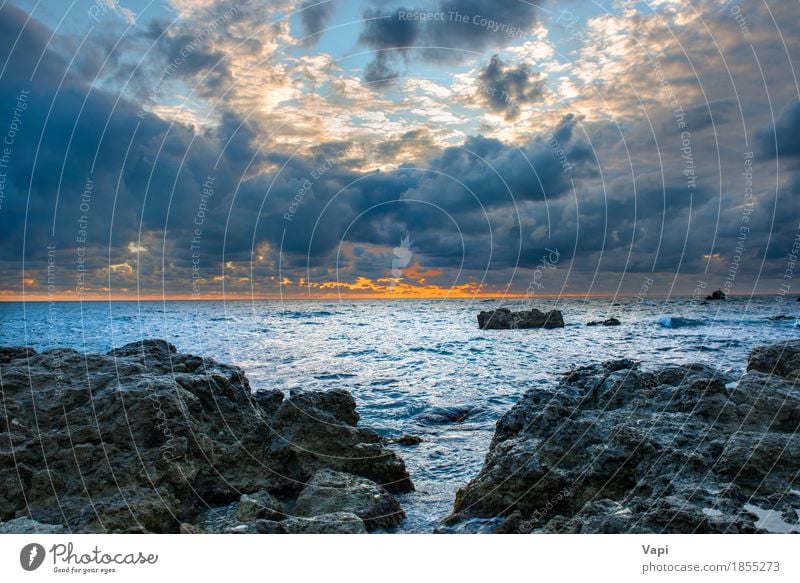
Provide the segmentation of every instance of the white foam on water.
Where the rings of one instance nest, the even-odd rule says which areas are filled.
[[[745,504],[744,509],[758,518],[755,524],[756,528],[765,530],[771,533],[787,534],[792,533],[800,533],[800,524],[796,525],[792,525],[784,520],[780,512],[773,510],[765,510],[756,505],[750,504]]]

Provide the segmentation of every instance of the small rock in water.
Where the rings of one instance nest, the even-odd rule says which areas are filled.
[[[775,321],[791,321],[797,319],[793,316],[783,315],[776,315],[768,317],[768,320]]]
[[[621,325],[620,321],[616,318],[612,317],[602,321],[592,321],[586,324],[588,326],[596,326],[600,325],[605,326],[617,326]]]
[[[460,423],[482,410],[478,407],[466,405],[464,406],[455,406],[435,407],[418,415],[417,419],[425,424],[429,424],[436,425],[452,423]]]
[[[489,311],[481,311],[477,316],[479,327],[483,329],[519,329],[542,328],[557,328],[564,327],[564,322],[562,314],[559,310],[554,310],[543,312],[537,309],[532,309],[528,311],[512,312],[505,307]]]
[[[726,295],[724,291],[720,289],[718,289],[713,292],[704,299],[709,300],[724,300],[726,299]]]
[[[405,434],[397,438],[390,439],[390,441],[399,445],[409,446],[418,444],[424,441],[421,437],[409,434]]]

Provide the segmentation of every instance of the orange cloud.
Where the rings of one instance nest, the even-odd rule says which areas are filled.
[[[447,287],[431,284],[424,284],[424,277],[419,277],[419,273],[440,274],[438,269],[429,271],[414,271],[418,284],[405,283],[402,278],[382,278],[374,280],[366,277],[357,277],[354,282],[338,281],[312,282],[304,284],[311,298],[335,298],[342,297],[362,299],[377,298],[395,299],[408,298],[426,299],[449,298],[494,297],[508,297],[507,293],[501,291],[491,290],[484,286],[471,282]]]

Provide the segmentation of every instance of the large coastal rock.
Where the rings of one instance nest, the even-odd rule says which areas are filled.
[[[0,402],[0,522],[25,517],[44,525],[60,525],[72,532],[176,532],[207,506],[232,504],[245,494],[243,517],[281,517],[279,500],[291,503],[316,473],[326,468],[367,479],[389,492],[404,492],[414,489],[403,462],[372,429],[359,427],[354,398],[345,390],[297,392],[287,396],[278,391],[252,392],[242,369],[197,356],[181,354],[165,341],[149,340],[124,346],[105,355],[79,353],[70,349],[56,349],[39,354],[29,348],[0,348],[2,395]],[[332,528],[326,521],[304,521],[301,526],[304,533],[323,523],[326,531]]]
[[[639,533],[756,532],[767,529],[786,532],[800,531],[797,511],[800,507],[800,390],[800,340],[753,350],[746,373],[736,382],[706,365],[667,366],[648,373],[628,359],[583,367],[567,373],[555,387],[531,389],[500,419],[482,470],[457,494],[453,514],[444,521],[441,531],[457,531],[483,524],[483,530],[499,532]]]
[[[477,316],[479,327],[483,329],[519,329],[542,328],[555,328],[564,327],[564,322],[562,314],[559,310],[554,310],[543,312],[537,309],[526,311],[513,312],[506,308],[501,308],[490,311],[481,311]]]

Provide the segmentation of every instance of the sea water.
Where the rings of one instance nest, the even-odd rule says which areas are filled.
[[[558,373],[574,367],[613,358],[631,357],[648,369],[664,363],[705,362],[735,376],[743,373],[750,348],[800,336],[795,320],[772,321],[767,318],[777,314],[798,315],[799,302],[776,303],[772,297],[739,298],[703,303],[687,299],[656,299],[620,298],[509,300],[211,301],[40,303],[0,303],[0,345],[31,345],[39,351],[62,345],[86,352],[100,352],[144,338],[162,338],[174,343],[179,349],[243,367],[254,389],[275,388],[287,392],[291,390],[345,388],[355,396],[362,423],[391,438],[410,433],[424,439],[418,446],[393,446],[405,460],[417,490],[399,499],[409,515],[400,531],[429,533],[452,509],[455,492],[480,470],[497,419],[526,391],[558,382]],[[476,318],[477,312],[502,307],[521,309],[533,305],[541,309],[561,309],[566,328],[550,330],[479,330]],[[585,326],[587,322],[615,316],[622,321],[621,327]],[[448,419],[446,408],[455,408],[458,420]]]

